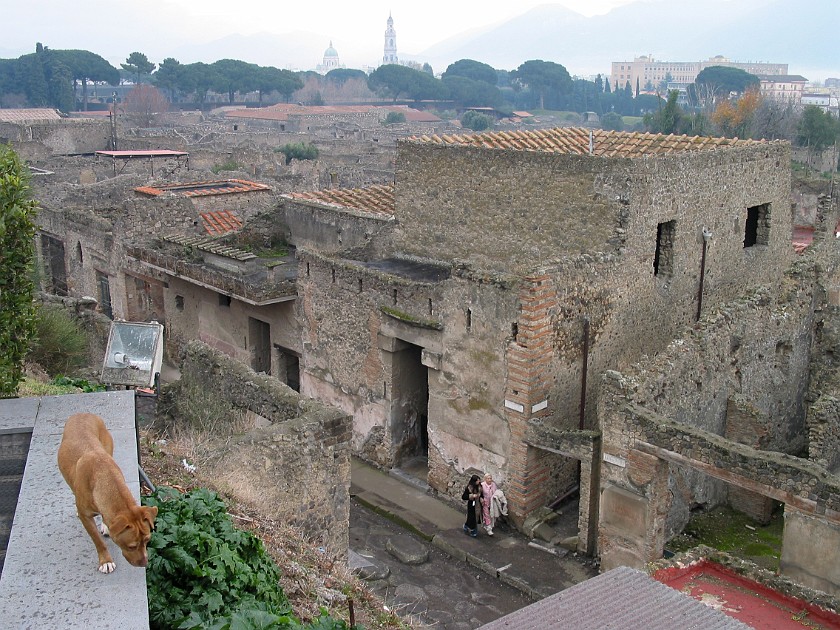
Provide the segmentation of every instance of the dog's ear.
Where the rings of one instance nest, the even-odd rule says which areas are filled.
[[[121,514],[114,518],[109,526],[110,535],[113,538],[132,526],[127,518]]]
[[[154,528],[154,521],[157,515],[158,511],[158,507],[154,506],[149,507],[143,507],[143,518],[148,524],[150,529],[153,530]]]

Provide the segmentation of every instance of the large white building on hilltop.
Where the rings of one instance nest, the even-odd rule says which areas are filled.
[[[399,62],[397,54],[396,33],[393,24],[393,17],[389,14],[385,36],[383,61],[383,65],[388,64],[398,64]]]
[[[734,62],[722,56],[715,56],[706,61],[687,62],[657,61],[651,56],[642,55],[631,61],[612,62],[610,79],[611,89],[624,88],[629,81],[631,89],[644,91],[657,88],[665,81],[671,86],[685,86],[694,82],[697,76],[703,69],[713,66],[724,66],[738,68],[755,75],[788,75],[788,64],[783,64],[756,62]]]

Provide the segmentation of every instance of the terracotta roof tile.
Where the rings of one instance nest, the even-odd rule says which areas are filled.
[[[373,185],[365,188],[347,189],[333,189],[310,192],[291,193],[282,196],[293,201],[307,201],[338,208],[350,209],[362,212],[383,216],[393,216],[395,207],[394,196],[394,187],[390,185]]]
[[[238,248],[229,246],[219,242],[216,237],[208,236],[188,235],[169,235],[162,237],[164,241],[196,248],[196,249],[244,262],[258,258],[255,254]]]
[[[461,146],[471,146],[483,148],[585,155],[590,153],[590,132],[592,139],[592,155],[603,157],[639,157],[758,144],[763,141],[695,136],[684,136],[631,132],[622,132],[569,127],[537,130],[525,130],[489,132],[475,134],[416,136],[409,138],[404,142]]]
[[[0,109],[0,122],[8,122],[17,123],[29,121],[56,120],[60,120],[61,116],[56,109],[42,108],[23,108],[21,109]]]
[[[211,235],[221,235],[238,229],[242,227],[242,221],[233,213],[226,210],[212,212],[200,213],[206,231]]]
[[[160,186],[143,186],[135,188],[135,192],[152,196],[158,196],[168,192],[181,196],[192,197],[261,191],[271,190],[269,186],[251,181],[235,179],[229,179],[164,185]]]

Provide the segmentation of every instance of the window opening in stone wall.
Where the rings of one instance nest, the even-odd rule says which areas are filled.
[[[231,305],[231,297],[223,294],[218,294],[218,300],[219,306],[228,307],[232,306]]]
[[[306,266],[306,276],[309,277],[310,275],[310,265],[307,261]]]
[[[363,281],[360,277],[360,279],[358,279],[358,292],[361,293],[363,292]]]
[[[80,242],[77,242],[77,248],[76,246],[77,259],[79,263],[79,264],[83,264],[83,251],[82,246]]]
[[[336,281],[336,274],[335,269],[332,269],[331,272],[331,279],[332,283],[335,283]]]
[[[433,303],[432,299],[428,299],[428,314],[431,316],[433,313]]]
[[[663,277],[669,277],[673,275],[674,263],[674,245],[676,229],[676,221],[672,220],[667,222],[659,223],[657,227],[656,248],[653,266],[655,276]]]
[[[96,277],[99,295],[99,305],[100,311],[108,317],[113,318],[109,278],[108,275],[99,271],[96,271]]]
[[[770,220],[770,204],[767,203],[755,206],[748,207],[745,227],[744,248],[748,248],[757,245],[767,245],[769,242]]]
[[[472,311],[470,308],[466,309],[466,330],[470,332],[472,325]]]
[[[175,299],[175,305],[177,310],[179,311],[183,311],[184,309],[184,297],[176,294]]]
[[[262,372],[268,375],[272,375],[271,364],[271,356],[270,325],[266,322],[250,317],[248,319],[249,328],[248,335],[250,343],[252,363],[251,366],[254,371],[258,373]]]
[[[397,305],[398,301],[398,293],[397,289],[393,289],[392,297],[393,303],[393,305]]]
[[[511,324],[511,334],[514,340],[516,340],[518,335],[518,323],[515,322]]]
[[[41,234],[41,250],[44,266],[44,290],[55,295],[62,296],[68,296],[67,276],[65,260],[64,242],[46,234]]]

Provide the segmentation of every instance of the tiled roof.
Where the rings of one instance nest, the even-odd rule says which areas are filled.
[[[152,196],[158,196],[168,192],[187,197],[192,197],[249,192],[271,190],[268,186],[258,183],[245,180],[231,179],[227,180],[218,180],[156,186],[143,186],[135,188],[135,192]]]
[[[257,258],[256,254],[237,248],[228,246],[218,242],[215,237],[207,236],[189,236],[172,235],[163,237],[164,241],[196,248],[196,249],[233,259],[243,262]]]
[[[590,153],[590,132],[592,140],[592,155],[604,157],[638,157],[717,149],[723,147],[754,145],[761,141],[697,136],[681,136],[632,132],[622,132],[569,127],[538,130],[522,130],[480,133],[476,134],[426,135],[408,138],[405,142],[459,146],[471,146],[483,148],[585,155]]]
[[[571,628],[578,630],[675,630],[748,630],[749,626],[729,617],[725,614],[657,581],[641,572],[627,567],[619,567],[566,589],[481,627],[481,630],[525,629],[564,630]]]
[[[233,213],[226,210],[212,212],[200,213],[206,231],[211,235],[221,235],[238,229],[242,227],[242,221]]]
[[[25,108],[23,109],[0,109],[0,122],[9,122],[16,123],[29,121],[52,120],[60,120],[61,116],[56,109],[40,108]]]
[[[347,189],[333,189],[310,192],[291,193],[282,196],[293,201],[307,201],[338,208],[350,209],[382,216],[393,216],[395,207],[394,196],[394,187],[390,185],[373,185],[365,188]]]

